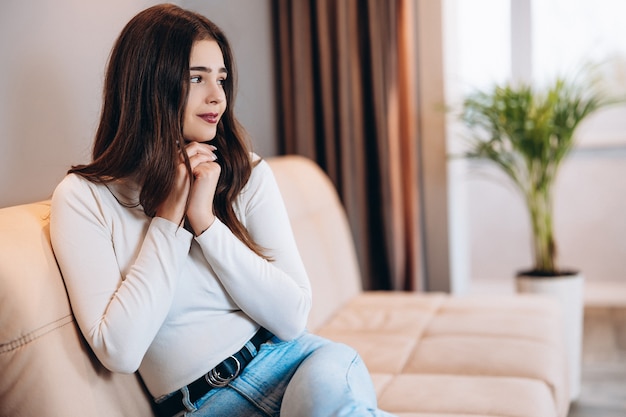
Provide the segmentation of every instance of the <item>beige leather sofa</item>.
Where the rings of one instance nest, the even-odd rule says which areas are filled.
[[[351,237],[342,207],[329,181],[314,163],[300,157],[278,157],[270,160],[288,208],[299,247],[310,274],[314,289],[314,307],[310,321],[310,330],[353,346],[361,353],[373,376],[381,407],[399,416],[468,417],[566,417],[569,403],[558,306],[550,300],[525,296],[495,297],[453,297],[442,294],[423,294],[363,292]],[[0,209],[0,417],[152,416],[150,401],[137,375],[112,374],[102,367],[87,348],[76,327],[49,241],[48,202],[42,202]]]

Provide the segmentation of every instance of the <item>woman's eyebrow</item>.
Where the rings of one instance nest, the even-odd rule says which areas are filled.
[[[212,72],[212,69],[207,67],[201,66],[195,66],[190,68],[191,71],[199,71],[208,73]],[[228,73],[227,69],[224,67],[222,67],[218,69],[218,73]]]

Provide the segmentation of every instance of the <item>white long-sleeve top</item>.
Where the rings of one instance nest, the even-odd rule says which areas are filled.
[[[253,170],[251,177],[234,204],[235,212],[252,237],[273,260],[268,261],[258,256],[233,235],[226,225],[217,219],[204,233],[197,237],[167,219],[147,217],[140,206],[130,207],[119,202],[138,202],[138,188],[127,184],[95,184],[73,174],[66,176],[53,193],[51,214],[51,240],[67,289],[77,323],[99,360],[111,371],[130,373],[138,369],[149,391],[155,398],[173,391],[193,381],[243,346],[261,325],[282,339],[292,339],[304,330],[311,304],[311,290],[309,281],[296,246],[282,198],[269,165],[262,160]]]

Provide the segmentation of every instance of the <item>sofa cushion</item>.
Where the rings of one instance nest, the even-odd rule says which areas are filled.
[[[549,417],[555,415],[551,394],[547,387],[539,381],[520,378],[498,378],[487,376],[404,374],[396,377],[387,385],[384,391],[379,397],[379,407],[392,412],[399,417],[419,416],[446,417],[454,416],[513,417]]]

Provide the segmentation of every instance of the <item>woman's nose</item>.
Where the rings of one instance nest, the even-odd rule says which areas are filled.
[[[225,98],[225,93],[221,85],[212,85],[214,86],[210,87],[206,97],[207,102],[212,103],[221,103]]]

